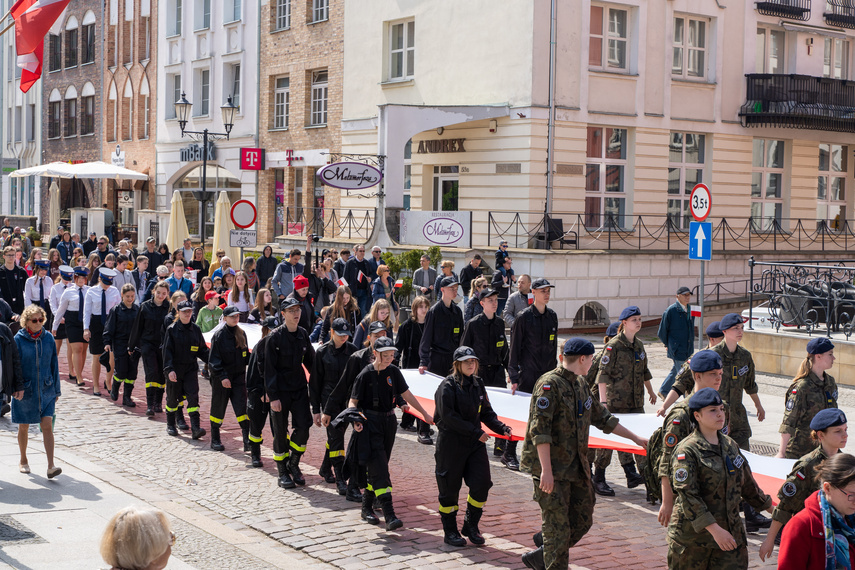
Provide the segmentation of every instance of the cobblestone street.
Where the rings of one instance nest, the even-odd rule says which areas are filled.
[[[90,388],[82,391],[65,380],[56,423],[58,465],[68,452],[92,465],[97,476],[137,498],[165,509],[173,518],[179,540],[173,555],[194,568],[254,568],[285,567],[275,559],[279,552],[307,567],[369,568],[521,568],[520,555],[532,547],[531,535],[540,528],[539,510],[533,500],[530,476],[505,470],[495,457],[491,459],[494,484],[481,526],[488,542],[485,547],[452,548],[444,545],[437,509],[433,449],[419,444],[414,434],[399,432],[391,464],[396,510],[406,526],[395,533],[361,522],[357,504],[347,502],[317,476],[324,446],[323,431],[313,427],[304,461],[307,486],[287,491],[277,487],[269,433],[265,432],[264,469],[248,469],[248,455],[241,452],[240,433],[231,411],[227,412],[223,434],[224,454],[209,449],[209,437],[193,442],[188,433],[174,439],[166,435],[164,413],[151,420],[144,415],[142,387],[136,391],[138,407],[127,410],[105,397],[93,398]],[[656,522],[656,510],[645,503],[643,487],[629,490],[615,458],[608,477],[618,496],[597,501],[594,527],[571,553],[572,568],[664,568],[666,555],[665,530]],[[670,366],[662,349],[650,348],[655,388]],[[775,558],[763,565],[756,554],[763,535],[751,535],[751,567],[775,566]],[[206,428],[211,390],[207,382],[201,382],[203,424]],[[785,380],[770,378],[763,388],[776,395],[775,386]],[[7,416],[0,421],[0,429],[9,432],[16,429]],[[31,449],[41,448],[37,429],[32,429]],[[205,522],[215,523],[219,531],[206,528]],[[65,371],[64,350],[60,368]],[[465,487],[460,504],[465,505]]]

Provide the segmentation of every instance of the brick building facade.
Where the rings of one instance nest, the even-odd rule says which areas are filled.
[[[329,153],[340,152],[342,105],[344,10],[342,2],[272,0],[262,6],[261,17],[259,101],[260,108],[259,133],[260,146],[267,151],[267,169],[260,174],[258,188],[258,243],[272,242],[275,236],[286,233],[286,208],[291,223],[310,224],[321,211],[328,222],[332,212],[340,206],[340,190],[323,186],[316,181],[315,170],[329,162]],[[311,229],[316,233],[324,233],[319,223]]]

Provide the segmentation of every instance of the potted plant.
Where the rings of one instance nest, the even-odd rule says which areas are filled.
[[[396,281],[400,278],[403,282],[401,287],[396,288],[394,294],[399,305],[399,322],[406,320],[409,316],[412,292],[412,276],[415,270],[419,268],[421,256],[427,253],[431,260],[431,265],[435,266],[441,258],[441,249],[437,246],[432,246],[426,251],[418,249],[406,251],[399,254],[387,252],[382,255],[385,264],[389,267],[391,276]]]
[[[42,237],[41,233],[36,230],[32,227],[29,227],[26,233],[26,236],[31,242],[35,247],[42,247]]]

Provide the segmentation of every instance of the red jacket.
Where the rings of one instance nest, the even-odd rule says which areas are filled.
[[[820,491],[816,491],[805,500],[805,509],[796,514],[784,527],[778,558],[778,570],[825,570],[825,545],[824,528],[817,495]],[[850,562],[855,569],[855,547],[850,547]]]

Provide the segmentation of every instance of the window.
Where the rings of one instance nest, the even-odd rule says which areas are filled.
[[[57,71],[62,69],[62,43],[61,36],[51,34],[49,35],[50,41],[50,72]]]
[[[410,21],[391,25],[389,73],[390,79],[405,79],[414,77],[414,21]]]
[[[114,68],[118,66],[118,29],[117,25],[110,25],[107,34],[107,58],[108,66]]]
[[[77,136],[77,104],[76,91],[74,98],[66,98],[64,102],[64,128],[63,137],[73,137]]]
[[[167,89],[168,98],[171,97],[171,99],[165,106],[166,119],[172,119],[176,118],[174,103],[181,99],[182,91],[181,74],[173,74],[168,78]]]
[[[197,11],[195,29],[198,30],[210,29],[211,5],[211,0],[197,0]]]
[[[291,0],[276,0],[275,6],[276,6],[275,12],[274,31],[282,30],[290,28],[291,6]]]
[[[585,210],[586,226],[590,228],[599,228],[608,223],[611,227],[624,227],[625,203],[625,186],[627,162],[627,130],[601,127],[588,127],[587,132],[586,188]]]
[[[674,39],[672,51],[672,75],[687,78],[703,78],[706,74],[706,43],[707,21],[685,17],[677,17],[674,21]]]
[[[326,125],[327,119],[328,72],[326,70],[312,72],[311,95],[311,112],[310,125],[315,126]]]
[[[72,68],[78,66],[78,28],[73,29],[67,29],[65,32],[65,42],[66,46],[65,57],[65,68]]]
[[[667,213],[669,221],[677,229],[688,230],[690,217],[689,205],[692,188],[697,184],[703,182],[703,169],[705,158],[705,135],[689,133],[670,133],[669,152],[668,189]]]
[[[782,30],[775,30],[764,28],[758,28],[757,31],[755,49],[755,73],[781,74],[785,73],[785,32]]]
[[[410,139],[406,144],[404,150],[404,170],[403,193],[403,210],[410,210],[411,200],[411,180],[412,168],[411,164],[412,150],[412,140]]]
[[[150,117],[150,97],[148,93],[140,94],[140,110],[138,123],[139,125],[139,132],[138,137],[141,139],[148,139],[150,134],[149,131],[150,125],[149,121]]]
[[[82,110],[81,135],[87,135],[94,134],[95,110],[95,96],[84,96],[81,98]]]
[[[151,56],[151,18],[147,16],[145,17],[141,17],[138,28],[140,36],[138,43],[140,54],[140,60],[145,61],[149,60]]]
[[[238,21],[241,19],[242,0],[224,0],[224,23],[228,23]]]
[[[231,91],[229,94],[232,98],[232,102],[235,106],[240,107],[241,78],[240,76],[241,72],[241,66],[239,63],[231,65]]]
[[[29,104],[28,109],[27,134],[27,141],[31,142],[35,141],[36,133],[36,129],[39,125],[36,113],[36,104]]]
[[[210,109],[210,70],[206,69],[196,71],[196,83],[194,91],[197,99],[193,107],[196,108],[194,116],[208,116]]]
[[[82,64],[93,63],[95,60],[95,24],[90,24],[88,25],[84,25],[82,29],[83,33],[82,60]]]
[[[274,102],[273,129],[286,129],[289,125],[289,118],[290,96],[289,81],[289,77],[280,77],[275,79]]]
[[[755,231],[769,231],[776,225],[780,227],[782,212],[782,193],[785,161],[784,150],[784,141],[778,140],[754,139],[752,158],[751,212],[752,226]]]
[[[309,23],[313,23],[323,21],[328,19],[329,4],[329,0],[309,0],[309,4],[311,8]]]
[[[61,96],[58,89],[54,89],[51,93],[49,98],[48,117],[48,138],[54,139],[60,137],[62,102]]]
[[[849,49],[850,43],[848,40],[833,38],[825,38],[824,55],[823,76],[838,79],[848,79],[849,73]]]
[[[170,0],[171,6],[169,12],[172,21],[169,30],[169,35],[180,35],[182,31],[183,4],[183,0]]]
[[[22,140],[22,106],[16,106],[15,109],[14,135],[14,139],[16,143],[20,143]]]
[[[843,145],[829,144],[819,144],[819,166],[817,202],[817,224],[825,223],[827,228],[833,230],[841,230],[846,219],[845,196],[845,187],[847,175],[847,162],[848,147]]]
[[[589,66],[597,68],[601,68],[609,70],[628,71],[629,67],[628,55],[629,11],[609,7],[592,5],[590,11]]]
[[[118,136],[118,97],[115,82],[111,82],[107,101],[106,124],[107,140],[112,142],[117,140]]]

